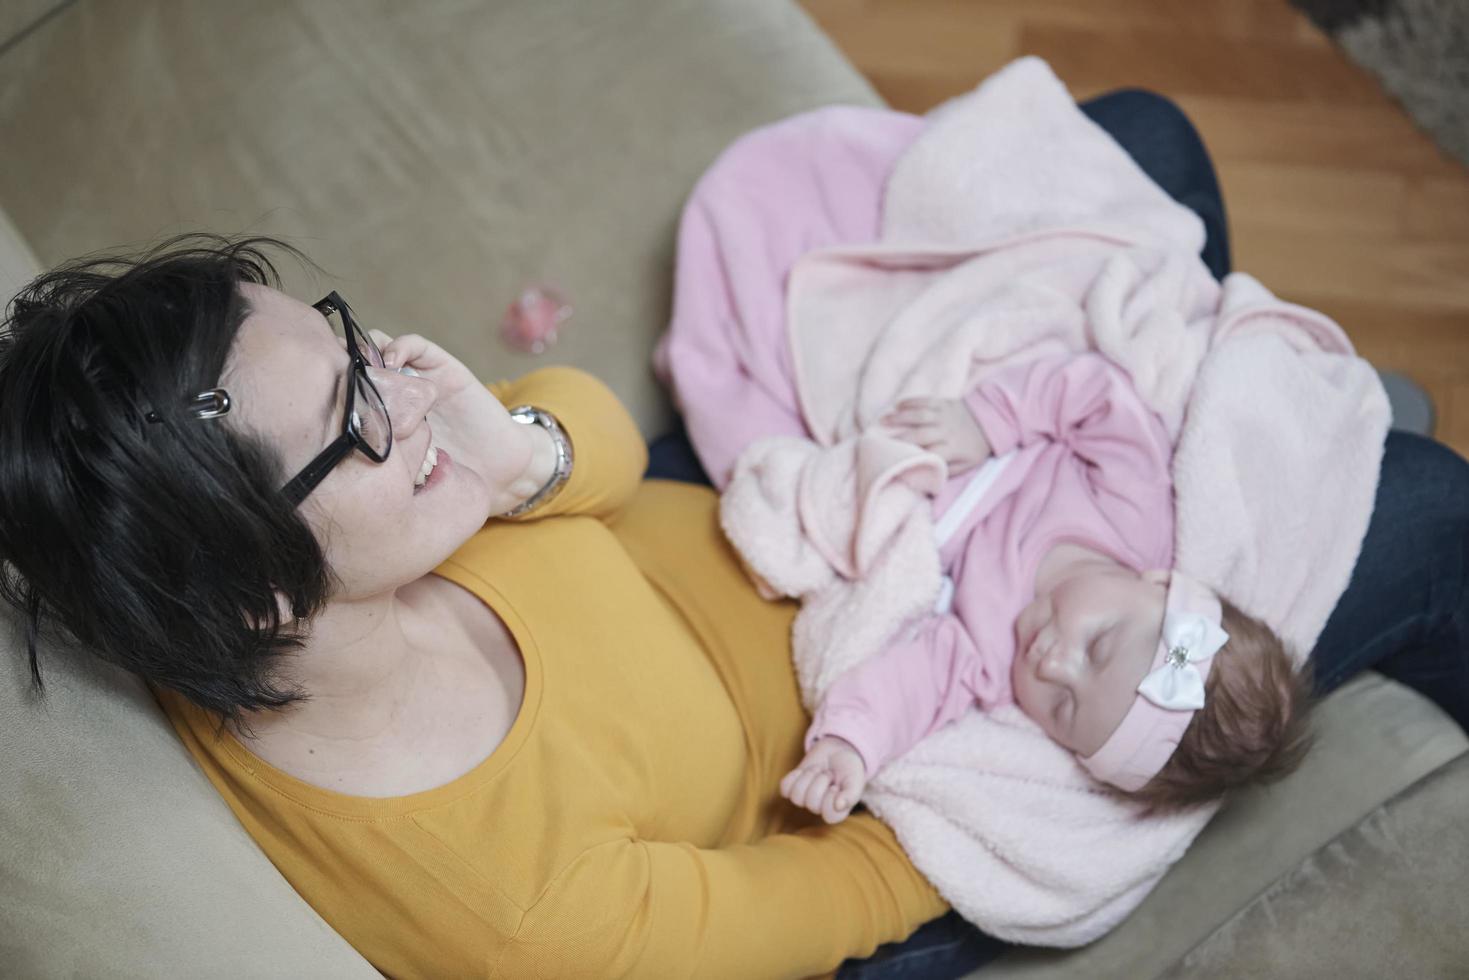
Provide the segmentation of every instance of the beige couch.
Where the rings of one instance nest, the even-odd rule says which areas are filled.
[[[5,42],[53,4],[30,0],[0,8],[0,204],[14,223],[0,226],[0,288],[65,257],[192,228],[273,233],[296,240],[329,271],[326,279],[291,270],[289,289],[308,300],[335,286],[374,324],[435,334],[485,377],[512,376],[540,361],[505,351],[493,337],[498,314],[525,281],[547,279],[565,286],[579,311],[550,357],[588,367],[612,383],[651,436],[671,418],[648,369],[648,353],[667,316],[676,215],[693,181],[727,142],[749,128],[822,103],[880,101],[801,12],[785,0],[522,0],[495,2],[76,0],[14,42]],[[367,977],[374,971],[284,883],[193,765],[139,683],[54,646],[45,651],[46,698],[33,697],[17,642],[9,637],[0,664],[0,975],[24,977]],[[1464,735],[1422,697],[1370,674],[1330,697],[1320,715],[1320,748],[1291,780],[1230,807],[1122,928],[1083,951],[1012,951],[983,977],[1324,976],[1448,976],[1469,961],[1468,909],[1459,884],[1468,869],[1469,758]]]

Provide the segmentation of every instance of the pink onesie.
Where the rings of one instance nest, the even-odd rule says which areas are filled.
[[[1067,540],[1105,553],[1137,571],[1172,568],[1174,524],[1169,439],[1160,419],[1140,400],[1127,375],[1100,354],[1052,355],[995,373],[964,398],[998,458],[1016,451],[979,507],[940,549],[941,562],[955,588],[950,611],[925,618],[883,652],[842,675],[828,690],[807,733],[807,748],[823,735],[838,735],[859,749],[870,775],[930,733],[962,715],[973,704],[986,708],[1013,701],[1009,670],[1015,654],[1014,622],[1035,596],[1035,575],[1042,557],[1056,544]],[[934,505],[938,521],[967,481],[968,475],[953,480]]]

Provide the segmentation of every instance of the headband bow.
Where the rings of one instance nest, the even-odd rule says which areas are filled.
[[[1163,640],[1167,651],[1162,664],[1146,676],[1137,689],[1140,694],[1159,707],[1172,710],[1197,710],[1205,706],[1205,673],[1197,667],[1213,657],[1230,639],[1219,625],[1194,612],[1171,612],[1165,617]]]

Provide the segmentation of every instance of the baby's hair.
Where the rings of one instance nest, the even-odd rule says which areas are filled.
[[[1280,638],[1264,623],[1248,615],[1221,597],[1221,626],[1231,639],[1218,653],[1206,685],[1206,702],[1189,724],[1175,752],[1157,775],[1130,796],[1150,805],[1152,811],[1169,812],[1225,797],[1243,786],[1273,782],[1296,770],[1313,742],[1308,719],[1314,702],[1309,668],[1297,669]]]

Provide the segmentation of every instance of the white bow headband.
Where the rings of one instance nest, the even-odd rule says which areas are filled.
[[[1165,615],[1162,642],[1165,651],[1163,663],[1145,677],[1137,689],[1140,695],[1159,707],[1172,710],[1197,710],[1205,706],[1205,680],[1209,666],[1201,672],[1198,665],[1210,661],[1230,638],[1217,623],[1196,612],[1169,610]]]

